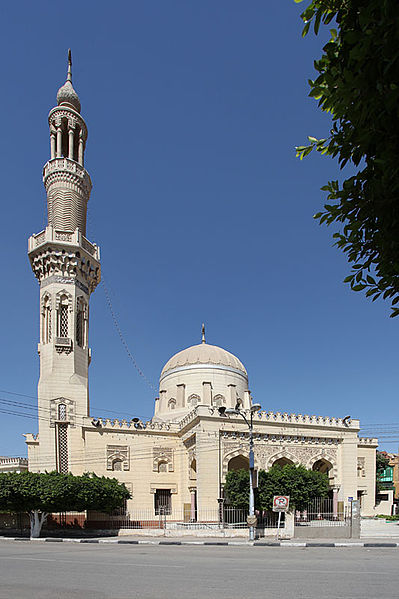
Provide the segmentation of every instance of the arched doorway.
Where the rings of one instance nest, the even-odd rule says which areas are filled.
[[[228,462],[228,471],[235,471],[243,469],[248,470],[249,470],[249,459],[243,455],[239,455],[234,457]]]

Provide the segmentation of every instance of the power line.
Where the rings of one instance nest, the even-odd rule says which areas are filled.
[[[104,279],[102,275],[101,283],[104,290],[106,301],[109,308],[114,325],[120,338],[121,342],[125,349],[129,358],[133,365],[136,370],[153,392],[157,393],[156,392],[156,388],[154,386],[145,375],[141,368],[140,368],[130,350],[125,338],[119,325],[119,323],[114,310],[112,304],[108,290]]]

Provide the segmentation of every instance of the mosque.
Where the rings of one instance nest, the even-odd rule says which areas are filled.
[[[203,329],[201,342],[178,353],[167,361],[161,372],[153,417],[149,422],[100,419],[89,413],[88,373],[91,357],[89,345],[89,300],[101,278],[99,247],[86,238],[86,214],[92,183],[84,164],[88,128],[81,114],[81,102],[72,84],[71,59],[69,54],[67,81],[57,92],[57,105],[49,112],[50,158],[43,168],[43,180],[47,195],[48,223],[46,229],[29,237],[28,254],[32,269],[40,284],[40,340],[38,346],[40,361],[40,375],[38,387],[39,434],[26,434],[29,469],[36,472],[55,470],[77,474],[89,471],[116,478],[127,485],[132,497],[127,506],[128,511],[147,510],[156,515],[162,510],[166,513],[183,508],[189,510],[192,521],[200,511],[217,509],[223,498],[223,485],[227,471],[248,466],[249,436],[247,424],[239,414],[225,415],[223,408],[238,409],[248,416],[252,405],[247,370],[238,358],[225,349],[207,343]],[[346,505],[354,498],[360,499],[363,515],[373,515],[375,492],[375,463],[377,440],[359,437],[360,423],[355,419],[257,411],[253,414],[255,469],[268,469],[274,464],[303,464],[307,468],[328,473],[334,505]]]

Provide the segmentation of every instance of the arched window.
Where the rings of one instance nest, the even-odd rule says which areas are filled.
[[[61,338],[68,338],[69,334],[69,318],[68,314],[69,304],[69,300],[66,295],[62,295],[59,300],[59,304],[57,312],[57,336]]]
[[[176,407],[176,400],[173,398],[171,398],[168,403],[168,408],[172,410],[174,410]]]
[[[167,461],[159,461],[158,466],[158,472],[167,472]]]
[[[42,343],[45,344],[51,342],[51,300],[49,295],[45,295],[43,298],[42,303]]]
[[[114,459],[112,463],[112,470],[115,471],[122,471],[122,460],[118,458],[116,459]]]
[[[192,394],[188,397],[187,401],[187,405],[194,408],[195,407],[196,407],[199,402],[200,404],[200,397],[196,394]]]
[[[67,420],[67,411],[66,404],[61,403],[61,404],[58,405],[58,420],[63,421]]]
[[[87,305],[83,298],[79,297],[77,300],[76,315],[76,342],[79,347],[85,348],[87,344]]]
[[[226,401],[223,395],[219,394],[217,395],[215,395],[212,401],[213,406],[218,407],[225,405]]]

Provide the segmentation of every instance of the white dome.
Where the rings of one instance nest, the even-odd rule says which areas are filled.
[[[208,367],[222,368],[224,370],[229,370],[242,374],[247,377],[246,369],[239,359],[231,353],[220,347],[208,344],[203,342],[203,343],[189,347],[179,352],[169,359],[161,372],[160,381],[167,375],[182,369],[190,369],[190,366],[194,368],[207,366]]]

